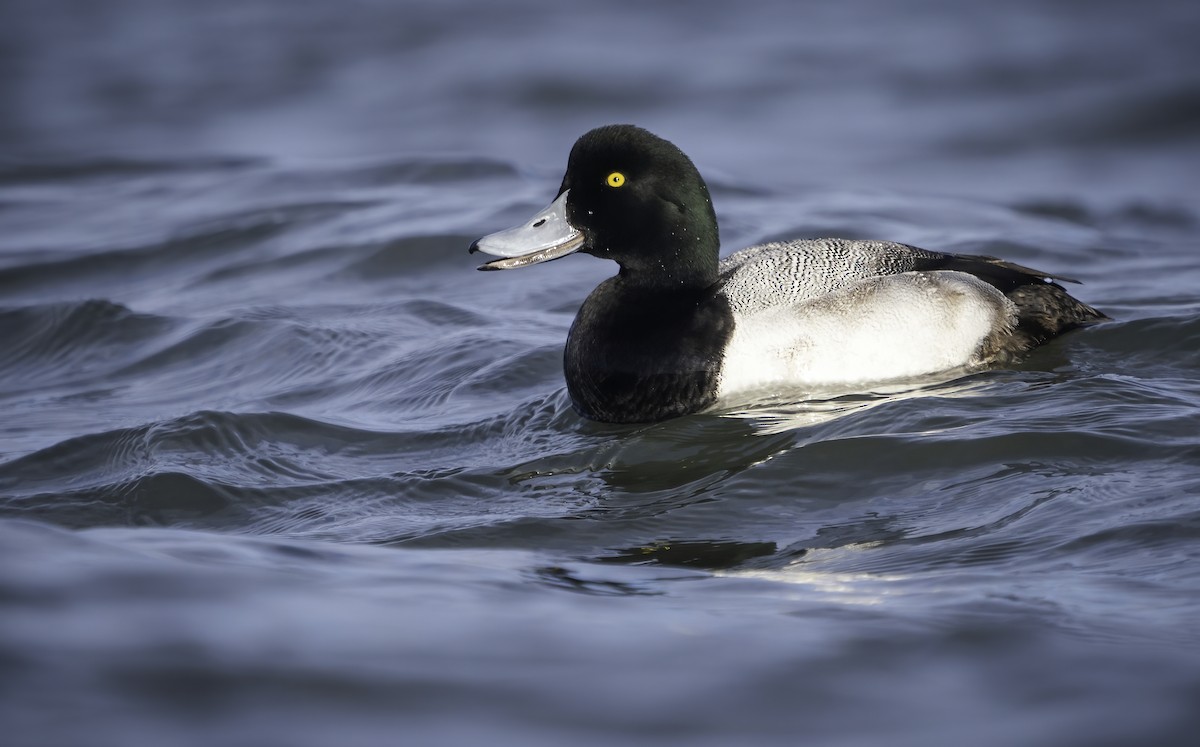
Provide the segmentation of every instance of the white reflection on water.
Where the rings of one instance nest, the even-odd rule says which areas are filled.
[[[989,388],[992,384],[988,379],[979,377],[958,378],[964,371],[955,370],[912,381],[872,385],[869,390],[850,393],[843,390],[769,392],[750,399],[749,403],[730,410],[718,412],[720,416],[747,420],[758,435],[772,435],[830,422],[844,416],[904,400],[929,397],[950,398],[974,396]],[[939,429],[927,429],[920,433],[937,433]]]
[[[828,601],[847,604],[872,606],[885,604],[888,597],[896,595],[897,591],[893,588],[896,583],[912,580],[910,575],[893,573],[835,572],[809,570],[813,562],[848,553],[867,550],[883,545],[882,540],[862,543],[854,543],[835,548],[814,548],[807,551],[804,556],[782,568],[715,571],[714,576],[751,578],[788,584],[805,588],[805,595],[816,594],[826,597]]]

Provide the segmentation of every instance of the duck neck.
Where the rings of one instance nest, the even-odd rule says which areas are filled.
[[[718,279],[718,259],[719,247],[715,240],[700,235],[689,241],[680,242],[678,234],[671,234],[670,243],[663,241],[658,246],[671,246],[670,250],[634,252],[630,258],[619,260],[621,284],[630,289],[646,289],[658,292],[685,291],[697,292],[714,286]]]

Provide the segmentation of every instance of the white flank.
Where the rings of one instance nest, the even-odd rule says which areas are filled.
[[[981,344],[992,333],[1010,328],[1015,319],[1015,307],[998,290],[972,275],[950,271],[903,273],[865,279],[792,306],[765,309],[735,318],[735,329],[725,353],[718,397],[776,386],[826,386],[897,380],[985,362],[979,358]]]

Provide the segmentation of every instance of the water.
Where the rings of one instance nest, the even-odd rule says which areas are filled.
[[[537,3],[29,2],[9,0],[0,29],[0,150],[0,724],[11,745],[735,744],[1046,745],[1191,744],[1200,725],[1200,254],[1197,13],[1194,4],[1069,2],[769,3]],[[592,125],[637,122],[682,145],[709,179],[728,250],[772,238],[830,235],[895,239],[941,250],[992,254],[1085,281],[1073,291],[1116,321],[1060,339],[1017,367],[834,398],[784,392],[745,410],[632,428],[590,424],[571,412],[562,381],[560,351],[575,308],[611,267],[582,256],[515,273],[475,273],[468,242],[529,215],[553,197],[571,142]]]

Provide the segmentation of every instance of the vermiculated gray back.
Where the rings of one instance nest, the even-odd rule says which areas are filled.
[[[739,251],[720,262],[721,289],[736,315],[744,315],[766,309],[800,303],[869,277],[898,274],[916,269],[919,261],[936,259],[942,255],[895,242],[839,239],[813,239],[762,244]]]

